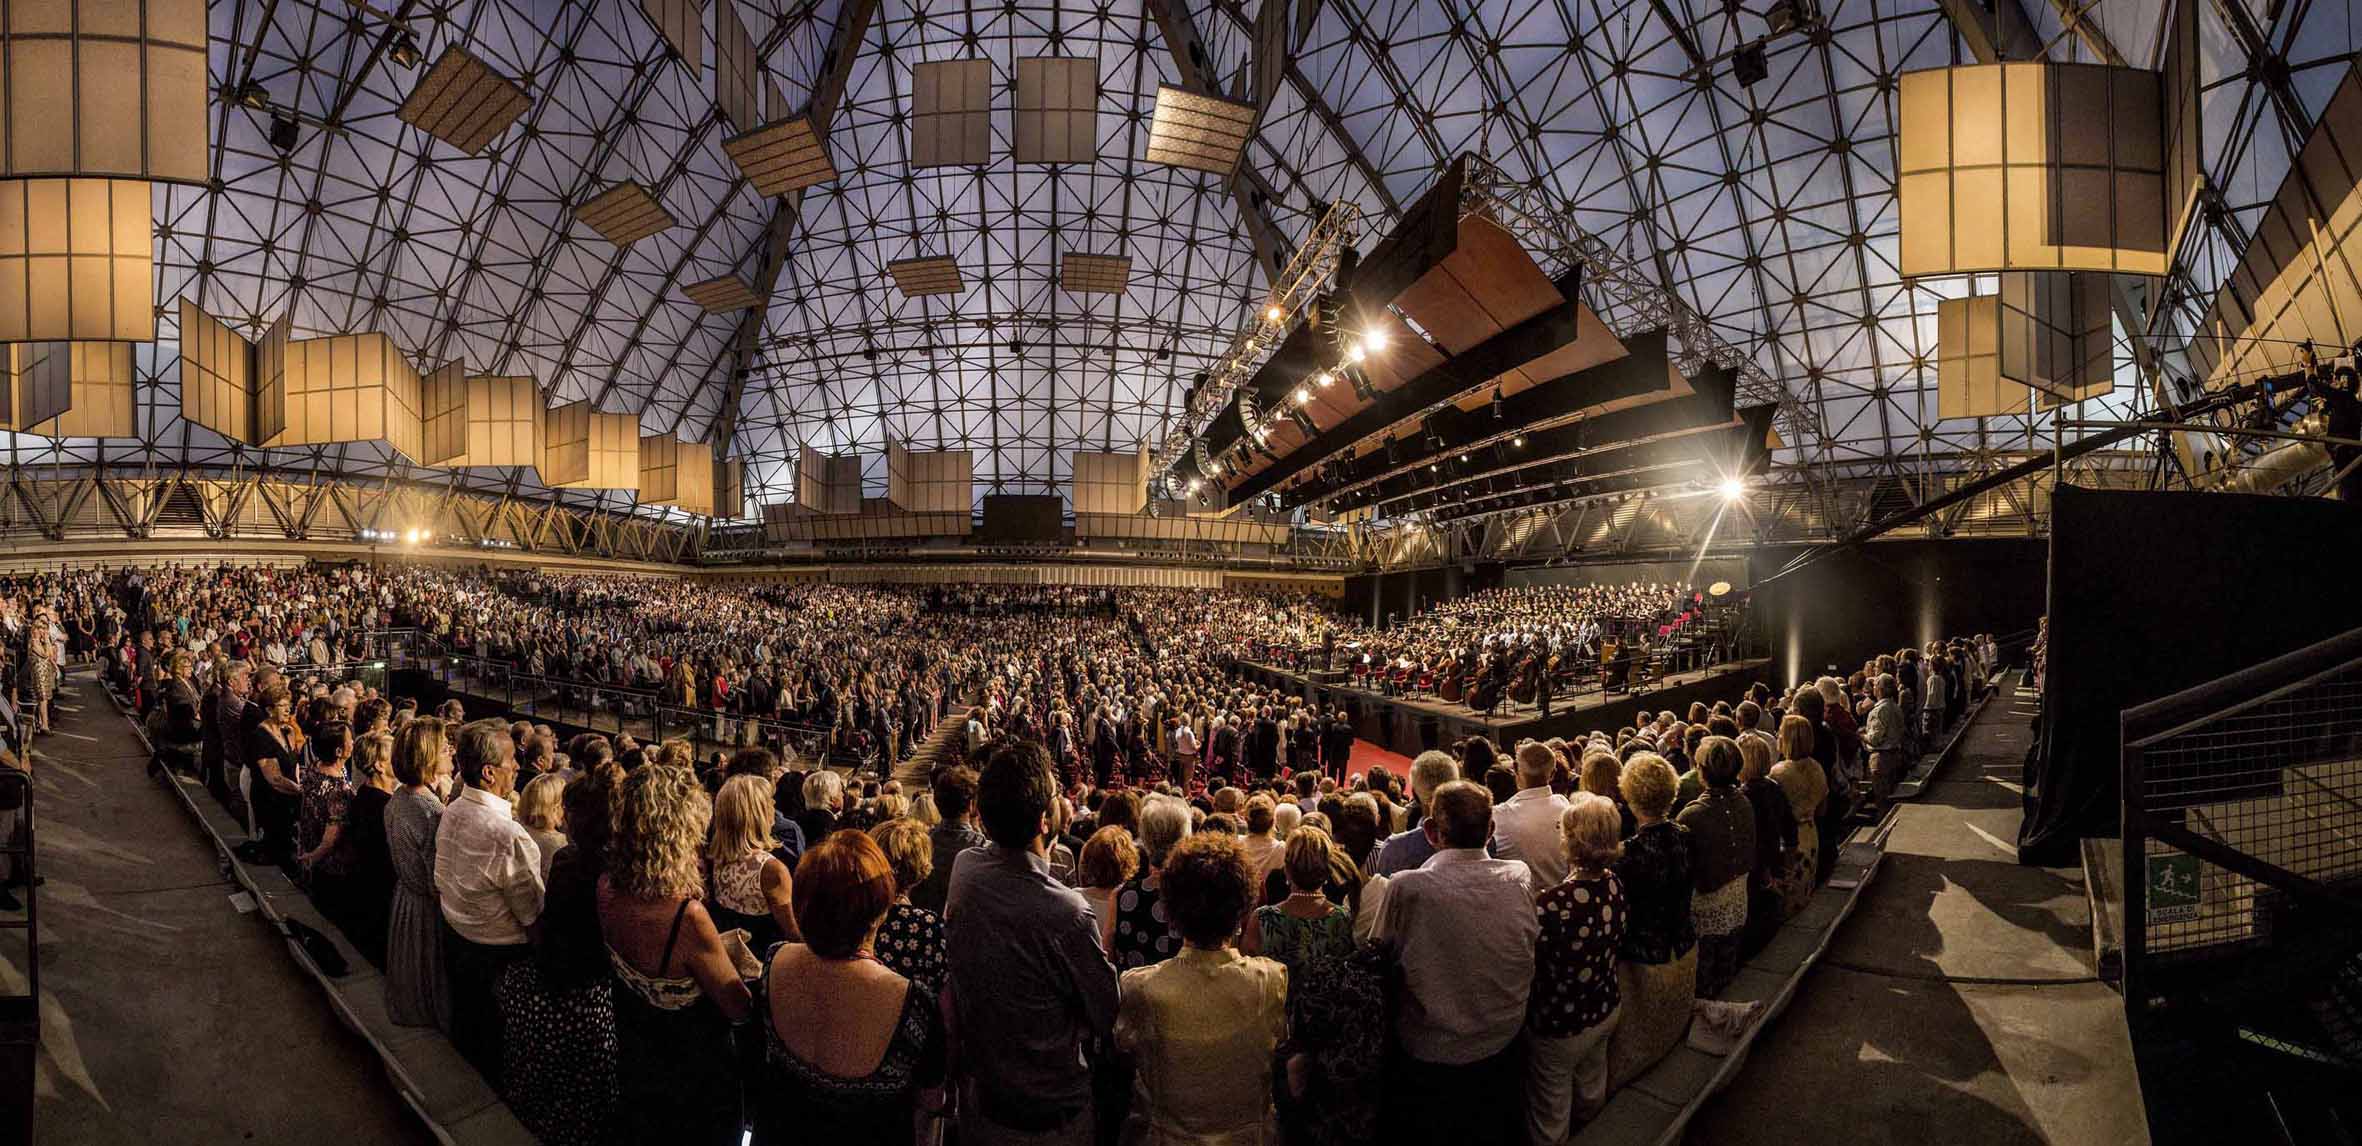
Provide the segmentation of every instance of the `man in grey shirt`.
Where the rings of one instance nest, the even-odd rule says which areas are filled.
[[[962,1086],[961,1146],[1087,1146],[1094,1136],[1090,1071],[1084,1048],[1110,1036],[1117,1007],[1117,973],[1098,942],[1098,920],[1082,895],[1052,878],[1046,856],[1055,781],[1048,755],[1037,742],[1009,741],[995,746],[984,763],[977,789],[977,810],[989,843],[956,856],[946,904],[945,921],[952,992],[963,1043],[980,1051],[968,1057]]]

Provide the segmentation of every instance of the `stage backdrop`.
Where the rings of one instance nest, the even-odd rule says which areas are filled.
[[[2050,636],[2042,732],[2026,776],[2026,811],[2019,842],[2021,862],[2051,866],[2077,864],[2081,838],[2120,834],[2121,712],[2130,707],[2239,670],[2362,625],[2362,595],[2355,591],[2354,570],[2362,565],[2362,508],[2323,499],[2184,492],[2107,492],[2067,487],[2054,502],[2050,551]]]
[[[1769,676],[1780,688],[1835,667],[1846,676],[1870,656],[1940,638],[1989,632],[2001,637],[2035,626],[2043,607],[2045,544],[2026,539],[1877,540],[1818,560],[1785,577],[1770,579],[1798,550],[1794,547],[1769,547],[1752,554],[1754,597],[1748,623],[1767,645],[1771,659]]]

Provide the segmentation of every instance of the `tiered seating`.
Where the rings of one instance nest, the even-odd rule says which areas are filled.
[[[970,710],[968,706],[960,705],[951,708],[933,731],[912,755],[894,768],[892,778],[900,782],[906,794],[914,794],[925,789],[937,763],[948,755],[955,755],[953,748],[963,734]]]
[[[164,773],[164,780],[211,840],[224,871],[253,898],[256,910],[284,939],[289,956],[318,983],[337,1016],[377,1053],[399,1096],[415,1110],[438,1140],[457,1146],[533,1146],[535,1140],[439,1030],[392,1024],[384,1000],[384,979],[277,867],[244,864],[232,852],[232,842],[246,838],[246,829],[203,791],[202,785]],[[334,946],[347,966],[346,974],[332,976],[290,932],[290,924],[300,924]],[[112,697],[137,738],[149,742],[121,697]]]

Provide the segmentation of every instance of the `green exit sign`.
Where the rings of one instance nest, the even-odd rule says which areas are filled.
[[[2198,857],[2184,854],[2160,854],[2147,856],[2146,883],[2146,918],[2151,924],[2192,920],[2197,918],[2202,900],[2202,887]]]

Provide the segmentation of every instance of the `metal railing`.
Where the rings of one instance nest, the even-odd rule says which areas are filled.
[[[646,744],[677,737],[689,740],[703,755],[716,749],[731,750],[752,738],[753,742],[807,761],[818,760],[859,771],[885,768],[885,745],[852,746],[838,727],[788,721],[666,702],[660,690],[523,673],[512,661],[433,649],[426,643],[396,651],[388,663],[426,672],[451,692],[490,701],[525,718],[543,718],[599,732],[630,735]],[[937,725],[932,713],[925,728],[908,748]]]
[[[2160,1003],[2161,972],[2200,960],[2325,943],[2351,953],[2362,945],[2362,630],[2356,630],[2126,711],[2122,714],[2123,888],[2123,989],[2134,1016]],[[2327,983],[2291,983],[2280,989],[2326,990]]]

